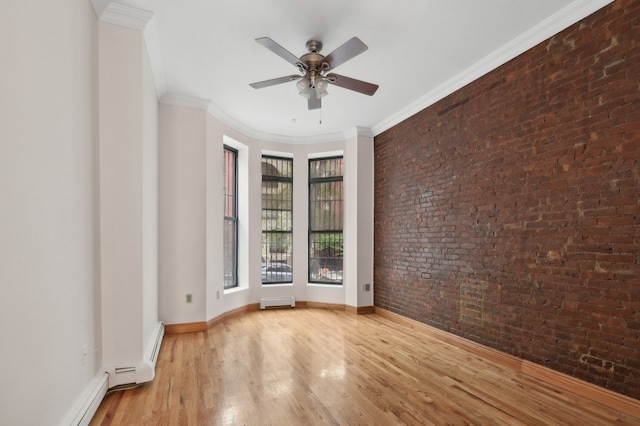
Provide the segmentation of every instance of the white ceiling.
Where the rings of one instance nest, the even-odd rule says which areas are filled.
[[[118,0],[122,4],[154,13],[145,33],[159,94],[168,103],[189,99],[205,100],[210,112],[228,124],[252,136],[268,140],[290,142],[327,140],[355,133],[356,126],[375,135],[379,133],[604,6],[612,0],[322,0]],[[306,99],[299,96],[294,82],[261,89],[250,88],[249,83],[298,73],[296,68],[254,41],[259,37],[269,37],[298,57],[306,52],[305,42],[310,39],[320,40],[325,45],[321,53],[326,55],[355,35],[369,47],[367,51],[338,67],[336,73],[380,85],[378,91],[371,97],[330,85],[329,95],[322,100],[322,109],[308,111]],[[104,8],[107,0],[93,0]]]

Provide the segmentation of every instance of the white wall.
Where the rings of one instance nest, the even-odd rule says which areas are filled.
[[[159,285],[158,281],[159,235],[159,201],[158,152],[159,148],[158,133],[158,101],[152,71],[146,46],[143,45],[142,97],[143,105],[143,129],[142,152],[143,185],[142,215],[143,239],[142,248],[143,252],[142,309],[142,329],[144,349],[144,354],[149,354],[152,349],[148,346],[155,344],[155,338],[159,320],[158,307],[158,299]]]
[[[86,364],[82,364],[81,347],[86,343],[90,350],[100,346],[98,197],[97,56],[97,19],[87,0],[71,0],[62,2],[39,2],[3,1],[0,17],[0,272],[0,335],[3,341],[0,356],[0,425],[47,425],[58,424],[100,370],[100,352],[90,353]]]
[[[100,209],[101,231],[101,263],[103,336],[103,358],[108,365],[131,365],[131,361],[141,359],[142,324],[143,240],[143,161],[142,56],[143,46],[141,32],[102,22],[99,24],[100,120]]]
[[[168,324],[204,321],[206,316],[206,239],[205,202],[207,182],[206,177],[206,112],[198,109],[161,104],[159,108],[159,224],[160,228],[159,241],[159,318]],[[186,303],[186,294],[192,294],[192,303]]]
[[[204,200],[206,213],[206,283],[205,300],[206,308],[205,319],[207,320],[219,317],[224,311],[224,285],[222,280],[223,262],[223,246],[221,242],[223,227],[223,221],[220,215],[223,211],[223,198],[224,194],[223,185],[223,147],[220,142],[224,137],[224,130],[222,124],[206,112],[206,162],[204,166],[206,170],[206,195]]]

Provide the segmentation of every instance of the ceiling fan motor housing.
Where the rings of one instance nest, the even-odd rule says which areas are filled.
[[[315,77],[318,72],[322,71],[322,63],[325,56],[319,53],[322,48],[322,42],[315,40],[310,40],[306,44],[307,48],[310,52],[303,55],[300,59],[306,65],[309,72],[309,77]]]

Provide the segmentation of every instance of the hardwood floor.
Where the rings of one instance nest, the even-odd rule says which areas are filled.
[[[377,315],[355,315],[347,312],[318,309],[288,309],[252,312],[225,321],[204,332],[166,335],[158,358],[155,381],[137,388],[108,393],[92,420],[93,425],[424,425],[639,425],[640,420],[509,369]]]

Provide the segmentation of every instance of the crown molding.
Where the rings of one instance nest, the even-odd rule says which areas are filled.
[[[211,101],[207,99],[199,98],[177,93],[166,93],[160,98],[160,102],[164,104],[183,107],[206,111],[207,111],[211,103]]]
[[[229,115],[216,105],[214,103],[210,103],[207,109],[207,112],[224,124],[243,134],[248,137],[260,140],[266,142],[270,142],[290,144],[312,144],[339,141],[344,139],[344,134],[341,132],[337,132],[311,136],[291,136],[275,134],[259,131],[249,127]]]
[[[166,90],[162,63],[155,22],[152,18],[153,12],[148,11],[135,8],[107,0],[91,0],[94,11],[99,21],[118,25],[124,27],[144,32],[144,39],[153,75],[157,98],[160,99],[164,94]]]
[[[156,90],[156,96],[159,100],[166,94],[166,85],[164,75],[164,70],[161,51],[158,41],[156,19],[151,19],[148,23],[143,33],[148,56]]]
[[[546,19],[487,56],[432,90],[406,107],[376,125],[372,128],[374,136],[378,135],[465,86],[523,53],[590,15],[600,9],[613,2],[615,0],[576,0],[555,14]]]
[[[348,139],[360,137],[373,138],[373,133],[372,129],[366,127],[358,126],[354,126],[354,127],[343,132],[343,139]]]
[[[140,31],[144,30],[147,24],[153,16],[153,12],[148,11],[115,2],[109,2],[99,15],[99,20],[102,22],[113,24]],[[98,6],[96,1],[94,8],[97,14],[103,3]]]
[[[101,15],[108,5],[110,1],[111,0],[91,0],[91,3],[97,18],[99,20]]]

